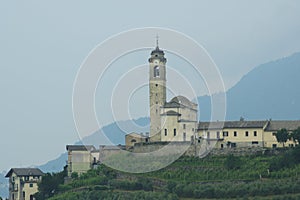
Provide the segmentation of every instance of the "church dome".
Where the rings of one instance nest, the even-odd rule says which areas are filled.
[[[159,49],[158,45],[151,53],[151,55],[157,55],[155,54],[159,55],[164,56],[164,51],[160,49]]]
[[[173,98],[172,98],[170,102],[174,102],[178,103],[182,105],[188,106],[189,107],[193,105],[193,104],[190,100],[183,96],[177,96]]]

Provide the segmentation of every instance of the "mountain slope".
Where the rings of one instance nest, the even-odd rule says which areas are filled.
[[[0,173],[0,197],[4,198],[8,197],[8,192],[9,188],[8,183],[8,179],[5,178],[6,172],[2,171],[4,172]]]
[[[227,93],[227,107],[226,120],[237,120],[242,116],[247,119],[270,119],[268,118],[277,119],[300,119],[300,89],[299,85],[300,63],[300,53],[296,53],[291,56],[287,57],[271,62],[258,66],[246,75],[232,88]],[[200,120],[209,120],[210,114],[210,98],[206,96],[198,98],[201,112]]]

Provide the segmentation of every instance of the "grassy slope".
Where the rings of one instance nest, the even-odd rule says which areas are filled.
[[[300,191],[300,164],[287,168],[268,172],[271,162],[277,157],[273,156],[250,156],[239,157],[233,170],[228,168],[225,164],[228,158],[223,156],[210,156],[203,159],[184,157],[174,163],[166,168],[158,171],[144,174],[129,174],[115,171],[103,166],[96,170],[91,171],[84,176],[66,185],[61,186],[59,194],[51,198],[51,200],[92,199],[190,199],[194,198],[209,199],[237,198],[262,199],[298,199]]]

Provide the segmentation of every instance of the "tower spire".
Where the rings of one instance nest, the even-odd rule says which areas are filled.
[[[159,48],[159,37],[157,33],[156,38],[156,48]]]

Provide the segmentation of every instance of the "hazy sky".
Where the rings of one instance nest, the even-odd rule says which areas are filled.
[[[0,89],[1,93],[0,108],[0,154],[1,158],[0,170],[7,170],[11,167],[17,167],[41,164],[56,157],[65,150],[65,146],[78,140],[72,116],[72,89],[76,74],[83,60],[94,47],[111,35],[134,28],[147,27],[164,27],[180,31],[188,35],[205,47],[218,66],[227,88],[231,87],[245,74],[259,64],[289,55],[300,50],[300,1],[285,0],[217,1],[212,0],[200,1],[163,1],[154,0],[150,1],[60,1],[56,0],[46,1],[31,0],[23,1],[1,1],[0,14]]]

